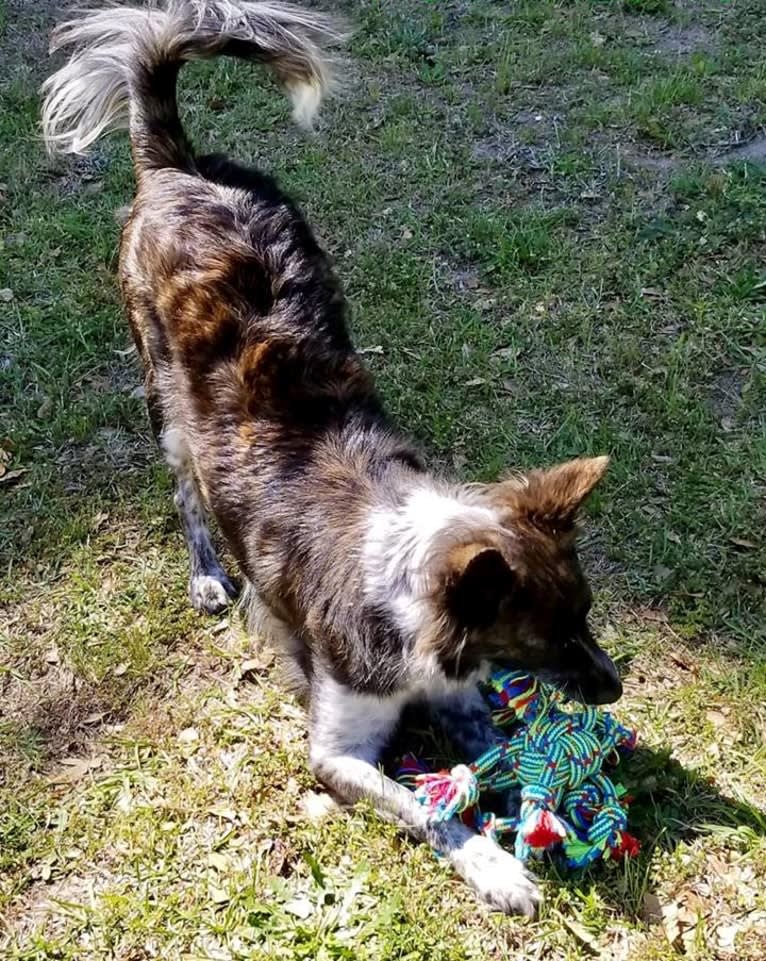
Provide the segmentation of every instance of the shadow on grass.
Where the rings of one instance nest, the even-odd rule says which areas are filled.
[[[62,757],[91,753],[94,738],[106,724],[123,719],[133,698],[143,686],[133,681],[115,684],[93,682],[76,677],[69,672],[56,672],[29,684],[26,697],[12,691],[4,704],[8,717],[0,723],[0,768],[16,764],[39,771]]]
[[[644,895],[650,890],[649,873],[653,854],[657,849],[672,851],[679,845],[703,837],[726,837],[729,842],[751,842],[756,837],[766,837],[766,812],[726,795],[708,778],[693,769],[686,768],[671,756],[670,751],[639,747],[633,756],[622,761],[615,775],[633,798],[629,814],[629,829],[641,842],[641,851],[637,858],[627,860],[620,883],[614,884],[614,875],[602,863],[584,872],[560,873],[551,866],[551,875],[569,888],[578,889],[585,883],[593,885],[616,914],[639,920],[644,914]]]
[[[537,876],[577,892],[592,886],[615,914],[636,920],[644,917],[644,895],[650,890],[649,877],[653,853],[658,849],[672,852],[679,844],[693,842],[696,838],[720,836],[734,842],[752,843],[754,838],[766,836],[766,812],[722,793],[713,781],[693,769],[684,767],[669,751],[639,746],[632,755],[622,760],[609,774],[615,782],[624,785],[631,798],[628,828],[642,843],[638,857],[625,860],[622,876],[616,881],[613,863],[598,862],[588,870],[574,871],[560,868],[552,859],[531,865]],[[459,761],[445,736],[431,727],[427,717],[419,708],[409,712],[390,749],[386,766],[393,774],[401,756],[409,751],[424,758],[433,770],[451,766]],[[490,799],[486,808],[502,812]]]

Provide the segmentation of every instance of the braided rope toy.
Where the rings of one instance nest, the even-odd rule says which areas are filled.
[[[579,869],[605,857],[635,856],[640,844],[627,830],[627,799],[621,786],[616,786],[602,771],[605,762],[616,763],[621,755],[635,749],[637,732],[618,723],[611,714],[587,706],[577,712],[562,710],[564,695],[554,687],[540,682],[528,673],[497,668],[482,687],[495,724],[506,735],[472,763],[456,765],[451,771],[429,772],[414,755],[406,755],[396,777],[413,790],[418,801],[427,808],[430,820],[440,823],[458,815],[481,832],[495,838],[515,832],[515,854],[523,862],[551,850],[561,854],[567,866]],[[520,788],[519,815],[504,817],[480,809],[479,803],[482,793],[497,793]]]

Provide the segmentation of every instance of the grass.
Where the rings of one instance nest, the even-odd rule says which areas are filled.
[[[188,611],[184,559],[167,477],[151,445],[114,279],[118,231],[113,212],[131,197],[131,175],[125,142],[117,137],[77,164],[46,160],[39,144],[37,87],[44,73],[48,4],[0,4],[0,471],[3,623],[0,657],[0,943],[8,959],[281,958],[343,959],[610,958],[632,961],[763,957],[766,952],[766,684],[764,496],[766,492],[766,166],[762,17],[758,0],[734,4],[526,0],[512,5],[357,1],[343,5],[355,23],[349,90],[326,110],[319,135],[308,142],[290,127],[287,107],[261,75],[232,61],[194,66],[183,74],[183,116],[198,142],[267,168],[300,200],[335,259],[353,305],[355,333],[392,411],[444,469],[476,480],[582,453],[611,452],[614,466],[590,513],[583,554],[595,582],[600,631],[627,675],[620,714],[640,726],[644,746],[623,774],[636,799],[630,817],[644,844],[640,859],[573,877],[542,869],[546,907],[535,924],[490,915],[437,861],[365,811],[330,812],[306,769],[303,719],[233,618],[209,622]]]

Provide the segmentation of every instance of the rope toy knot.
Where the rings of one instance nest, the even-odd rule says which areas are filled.
[[[479,798],[479,785],[475,774],[470,766],[461,764],[454,767],[450,771],[418,774],[415,779],[416,787],[415,798],[426,807],[430,820],[437,822],[446,821],[455,816],[476,805]]]
[[[531,803],[538,806],[552,809],[556,807],[557,800],[554,792],[545,786],[538,784],[526,785],[522,790],[522,803]]]
[[[596,814],[590,827],[587,836],[590,843],[596,845],[601,849],[614,848],[619,844],[620,837],[627,825],[627,814],[624,808],[617,803],[606,803]]]
[[[496,671],[485,686],[484,693],[491,710],[494,724],[499,727],[507,727],[518,721],[531,722],[544,708],[545,698],[538,681],[532,674],[516,671]]]
[[[418,782],[418,778],[428,772],[428,767],[415,755],[411,753],[407,753],[402,757],[400,765],[396,773],[396,779],[411,790],[415,789]]]
[[[635,836],[624,830],[618,833],[617,843],[610,851],[610,855],[613,859],[618,860],[627,857],[635,857],[639,854],[641,846],[640,842]]]
[[[529,852],[540,853],[565,840],[568,834],[566,827],[559,817],[554,813],[557,805],[557,799],[554,793],[543,785],[535,784],[522,789],[522,802],[519,829],[517,839],[517,856],[527,856]]]

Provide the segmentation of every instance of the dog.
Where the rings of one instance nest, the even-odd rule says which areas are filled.
[[[590,591],[577,559],[577,511],[606,471],[608,457],[583,458],[476,486],[450,482],[429,471],[420,452],[388,419],[365,366],[349,340],[345,297],[332,267],[300,212],[271,178],[219,156],[198,156],[185,135],[176,106],[176,79],[183,62],[226,55],[267,64],[292,98],[297,121],[309,125],[332,80],[330,51],[343,37],[332,18],[288,4],[239,0],[166,0],[143,9],[117,6],[77,14],[55,30],[52,49],[73,48],[71,58],[43,84],[44,139],[51,150],[80,153],[106,131],[128,127],[138,188],[121,239],[119,275],[122,295],[144,372],[150,423],[176,481],[175,499],[190,556],[190,601],[199,611],[220,612],[236,590],[219,561],[205,518],[211,512],[245,582],[252,627],[280,650],[307,696],[311,770],[336,796],[350,804],[362,799],[442,854],[493,909],[532,916],[540,899],[534,879],[513,856],[457,819],[433,825],[410,791],[383,774],[378,763],[406,704],[425,701],[468,758],[492,745],[495,735],[475,684],[493,660],[507,661],[558,684],[582,701],[607,704],[621,696],[619,673],[588,630]]]

